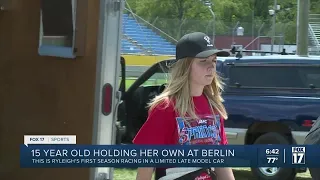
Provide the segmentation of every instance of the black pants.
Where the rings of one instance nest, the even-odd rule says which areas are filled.
[[[309,170],[313,180],[320,180],[320,168],[309,168]]]
[[[164,176],[165,176],[165,171],[162,169],[160,169],[156,168],[155,171],[155,180],[157,180]]]

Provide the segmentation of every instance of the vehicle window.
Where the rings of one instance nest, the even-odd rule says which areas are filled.
[[[42,0],[41,3],[42,5],[41,10],[43,31],[42,44],[47,45],[51,45],[68,47],[72,47],[73,35],[73,5],[72,1],[64,0]],[[59,12],[56,10],[59,9]]]
[[[284,67],[278,66],[280,67],[266,66],[235,66],[230,68],[229,74],[230,78],[229,85],[233,86],[238,83],[243,87],[262,87],[269,88],[267,87],[284,88],[310,88],[310,83],[317,87],[315,88],[320,88],[320,69],[316,67]]]
[[[168,73],[155,73],[154,75],[149,78],[146,82],[141,85],[142,86],[152,86],[150,85],[154,86],[161,85],[167,83],[167,82],[169,75]]]
[[[221,72],[222,71],[223,63],[221,61],[217,61],[216,66],[216,71]]]
[[[224,78],[225,76],[225,74],[223,74],[223,62],[219,61],[217,61],[216,68],[216,70],[219,75],[220,76]]]
[[[316,88],[320,88],[320,68],[312,67],[314,68],[303,68],[299,69],[299,74],[300,76],[303,80],[304,81],[306,86],[310,86],[308,85],[313,84]]]

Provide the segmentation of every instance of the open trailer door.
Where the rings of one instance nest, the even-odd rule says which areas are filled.
[[[92,142],[94,144],[104,145],[109,144],[115,144],[116,131],[115,120],[116,120],[117,108],[121,95],[118,89],[119,85],[120,67],[121,40],[122,36],[122,15],[124,4],[124,0],[100,0],[100,10],[99,29],[98,42],[96,72],[95,100],[94,109],[94,120]],[[90,180],[109,180],[113,179],[113,168],[92,168],[91,171]]]

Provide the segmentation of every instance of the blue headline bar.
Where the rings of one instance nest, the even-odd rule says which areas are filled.
[[[320,162],[317,157],[320,150],[320,146],[316,145],[301,146],[283,145],[237,145],[217,146],[201,145],[183,146],[179,145],[175,146],[143,145],[28,145],[20,145],[20,166],[23,168],[48,168],[63,167],[67,168],[86,167],[122,167],[120,168],[131,167],[286,167],[290,168],[307,167],[320,167]]]

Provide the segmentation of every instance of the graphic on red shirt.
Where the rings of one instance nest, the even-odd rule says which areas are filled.
[[[195,119],[178,117],[176,118],[178,131],[179,141],[180,145],[190,145],[194,144],[205,145],[219,145],[221,141],[220,132],[220,116],[218,115],[209,115],[207,116],[200,116],[200,119]]]
[[[209,174],[205,173],[200,174],[199,176],[194,179],[195,180],[212,180],[212,179]]]

